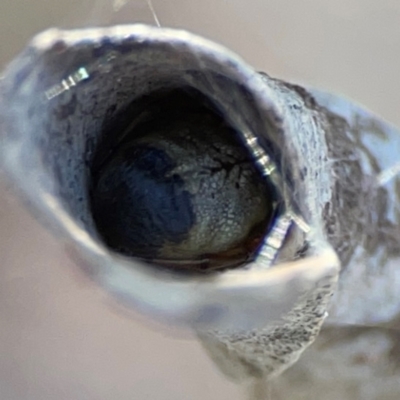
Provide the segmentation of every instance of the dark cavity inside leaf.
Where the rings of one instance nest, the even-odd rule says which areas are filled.
[[[176,88],[157,91],[134,101],[120,116],[109,123],[104,131],[91,168],[91,205],[93,217],[98,230],[105,243],[115,251],[170,268],[207,271],[240,266],[252,260],[262,243],[274,216],[275,192],[257,168],[251,154],[242,141],[240,133],[234,129],[208,99],[195,90],[187,88]]]

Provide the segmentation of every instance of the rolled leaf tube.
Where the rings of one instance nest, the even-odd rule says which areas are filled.
[[[289,84],[258,73],[227,49],[186,32],[133,25],[109,28],[68,31],[51,30],[35,37],[27,49],[8,66],[1,83],[0,112],[2,167],[31,210],[57,234],[92,277],[127,304],[159,319],[185,324],[195,329],[215,360],[228,375],[236,379],[277,375],[293,364],[320,333],[339,275],[339,267],[348,272],[355,258],[372,254],[372,235],[360,228],[386,220],[391,201],[382,184],[387,166],[374,164],[373,151],[361,143],[369,114],[337,98]],[[337,294],[331,313],[332,321],[343,313],[343,298]],[[386,125],[376,138],[395,135]],[[388,241],[384,246],[388,257],[396,252]],[[393,221],[392,237],[398,228]]]

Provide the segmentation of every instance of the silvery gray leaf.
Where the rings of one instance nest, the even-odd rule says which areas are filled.
[[[385,324],[396,318],[398,308],[395,296],[398,286],[396,277],[398,221],[397,212],[398,132],[369,113],[340,98],[286,83],[256,72],[235,54],[220,46],[186,32],[132,25],[109,28],[68,31],[51,30],[37,36],[23,53],[12,62],[4,73],[0,90],[1,162],[7,177],[35,215],[55,232],[93,278],[124,302],[155,318],[185,324],[196,329],[207,350],[228,376],[237,379],[278,375],[298,360],[303,351],[316,339],[329,312],[328,324]],[[134,141],[135,154],[155,136],[144,134],[143,122],[150,123],[167,114],[186,121],[193,105],[196,114],[205,105],[234,135],[245,159],[251,161],[257,181],[270,188],[272,216],[263,229],[264,234],[246,260],[233,268],[220,268],[207,274],[189,273],[163,268],[193,265],[212,265],[228,258],[205,256],[188,261],[184,258],[166,259],[159,255],[171,254],[171,242],[154,258],[119,251],[108,243],[93,214],[93,178],[119,148],[126,152]],[[210,129],[204,139],[218,149],[223,136]],[[197,178],[188,180],[184,190],[195,193]],[[335,289],[341,265],[339,287]],[[185,163],[178,171],[183,176]],[[329,309],[329,301],[334,293],[333,303]]]

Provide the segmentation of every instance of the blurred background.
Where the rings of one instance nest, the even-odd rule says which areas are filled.
[[[91,399],[122,400],[245,399],[245,389],[227,381],[213,365],[191,333],[160,326],[137,315],[125,312],[83,274],[67,256],[56,240],[30,216],[1,179],[0,193],[0,400],[10,400]],[[65,28],[140,22],[187,29],[223,44],[240,54],[249,64],[274,76],[340,93],[358,101],[400,127],[400,78],[400,3],[396,0],[305,0],[297,2],[290,0],[154,0],[101,0],[93,1],[63,0],[0,0],[0,66],[4,67],[26,44],[34,34],[53,26]]]

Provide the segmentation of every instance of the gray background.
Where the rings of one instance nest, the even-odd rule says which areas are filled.
[[[31,218],[3,183],[0,188],[0,400],[96,399],[121,400],[245,399],[245,389],[227,381],[216,369],[189,332],[163,327],[122,309],[88,279],[67,257],[57,241]],[[396,0],[304,0],[300,1],[288,0],[153,0],[153,5],[162,26],[186,28],[229,46],[258,69],[279,77],[342,93],[362,103],[387,119],[400,126],[400,78],[400,2]],[[146,1],[124,1],[30,0],[0,0],[0,66],[4,65],[21,50],[32,35],[50,26],[74,27],[121,22],[155,22]]]

